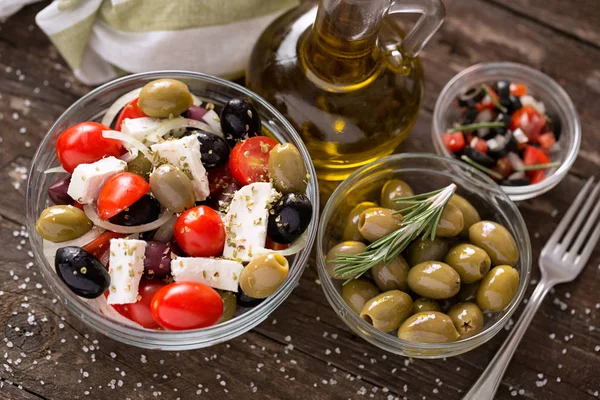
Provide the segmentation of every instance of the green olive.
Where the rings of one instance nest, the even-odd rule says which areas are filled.
[[[55,243],[73,240],[83,235],[93,228],[93,224],[82,210],[70,205],[57,205],[46,208],[41,214],[35,226],[37,233],[43,238]]]
[[[484,323],[484,318],[481,310],[475,303],[471,302],[461,303],[453,305],[449,310],[447,314],[452,320],[456,329],[460,335],[460,339],[464,339],[475,335],[482,331]]]
[[[350,307],[353,310],[359,315],[365,303],[380,293],[376,286],[367,279],[355,279],[342,286],[342,298]]]
[[[422,297],[413,302],[413,314],[421,312],[438,311],[442,311],[439,303],[435,300]]]
[[[361,318],[374,326],[375,328],[384,332],[389,332],[397,329],[400,325],[412,312],[412,298],[407,294],[398,290],[394,290],[382,293],[367,301],[363,307],[360,313]]]
[[[381,203],[382,207],[383,207],[395,210],[401,210],[409,206],[407,205],[402,205],[395,202],[394,200],[398,199],[403,198],[414,196],[414,192],[410,186],[405,182],[398,179],[394,179],[389,181],[383,186],[381,194]]]
[[[519,275],[517,270],[508,265],[495,266],[481,281],[476,294],[476,301],[479,307],[483,310],[491,312],[498,312],[503,310],[509,305],[516,294],[519,284]]]
[[[347,217],[346,223],[342,237],[342,240],[346,241],[348,240],[359,241],[364,240],[360,234],[358,227],[359,218],[361,213],[367,209],[377,207],[377,203],[365,201],[356,205],[350,212]]]
[[[401,255],[396,258],[387,264],[380,263],[370,269],[373,279],[381,291],[388,291],[396,289],[404,292],[408,291],[407,277],[410,267]]]
[[[236,311],[237,305],[237,299],[234,293],[227,291],[219,291],[219,293],[223,302],[223,313],[221,317],[218,322],[219,323],[225,322],[233,318]]]
[[[287,193],[298,192],[303,193],[306,191],[308,179],[305,165],[301,155],[296,146],[290,143],[278,144],[269,152],[268,169],[268,173],[275,188],[283,193]]]
[[[408,284],[411,290],[421,296],[434,299],[447,299],[457,294],[460,288],[460,275],[450,266],[442,262],[430,261],[418,264],[409,270],[408,277]]]
[[[449,200],[449,204],[452,204],[458,208],[462,212],[464,221],[464,225],[460,235],[464,237],[468,237],[469,233],[468,232],[470,227],[481,220],[479,213],[471,203],[463,197],[455,193]]]
[[[190,180],[185,173],[178,168],[170,164],[163,164],[157,168],[151,175],[149,181],[152,193],[162,206],[174,213],[180,213],[189,208],[194,207],[195,203],[195,198],[193,186]]]
[[[459,273],[462,283],[468,284],[482,279],[489,270],[491,266],[491,260],[487,253],[481,248],[471,244],[459,244],[450,249],[445,258],[444,261]]]
[[[146,180],[148,180],[152,171],[153,167],[152,163],[145,155],[140,152],[136,158],[131,161],[127,164],[127,171],[138,175],[142,177]]]
[[[273,294],[284,282],[288,275],[289,269],[289,265],[287,259],[279,254],[271,253],[254,258],[242,271],[239,282],[241,288],[245,294],[252,298],[260,299],[265,298]]]
[[[480,281],[478,281],[468,284],[462,284],[459,292],[456,297],[459,302],[464,302],[475,301],[478,288],[480,284]]]
[[[356,241],[344,241],[331,248],[327,254],[325,262],[327,271],[330,277],[337,279],[342,279],[346,280],[348,278],[341,277],[337,277],[334,271],[336,265],[331,262],[339,255],[353,255],[361,253],[365,251],[366,246],[364,243]]]
[[[480,247],[486,251],[490,257],[493,266],[502,265],[508,265],[513,266],[517,263],[519,256],[518,248],[512,235],[506,228],[496,222],[488,221],[480,221],[469,228],[469,238],[472,243]]]
[[[426,343],[444,343],[456,341],[460,336],[455,327],[451,318],[445,314],[435,311],[429,311],[415,314],[405,320],[398,330],[398,337],[403,340]]]
[[[403,217],[399,214],[394,215],[394,210],[380,207],[374,207],[363,211],[360,215],[358,225],[359,231],[362,237],[366,240],[372,242],[400,228]]]
[[[459,208],[452,204],[448,203],[444,209],[437,227],[436,235],[440,237],[453,237],[459,235],[463,229],[464,225],[464,218],[462,213]]]
[[[448,246],[447,242],[436,237],[433,241],[420,239],[414,240],[408,247],[406,251],[406,257],[408,262],[411,267],[426,261],[442,261],[448,250]]]
[[[171,116],[178,116],[189,108],[193,103],[193,98],[187,85],[180,81],[172,79],[159,79],[147,83],[142,89],[139,95],[138,104],[139,108],[148,116],[158,118],[167,118]]]

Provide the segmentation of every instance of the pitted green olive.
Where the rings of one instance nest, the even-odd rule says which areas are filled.
[[[472,283],[481,279],[486,275],[491,266],[491,260],[487,253],[481,248],[471,244],[459,244],[450,249],[445,258],[444,261],[458,272],[461,278],[461,282],[467,284]]]
[[[176,117],[188,109],[193,103],[193,99],[191,94],[187,85],[180,81],[172,79],[159,79],[150,82],[145,85],[140,93],[138,101],[138,106],[146,115],[156,118],[167,118],[170,116]]]
[[[193,186],[190,180],[185,173],[175,166],[168,164],[163,164],[157,168],[151,175],[149,181],[152,193],[162,206],[175,213],[179,213],[195,205],[195,198]]]
[[[407,276],[410,268],[402,256],[399,256],[387,264],[380,263],[370,269],[373,279],[381,291],[388,291],[396,289],[405,292],[408,290]]]
[[[365,251],[366,246],[364,243],[356,241],[344,241],[331,248],[327,254],[325,261],[327,271],[330,277],[337,279],[348,279],[344,277],[337,277],[334,271],[336,265],[331,262],[339,255],[353,255],[361,253]]]
[[[365,201],[356,205],[350,212],[348,216],[342,237],[342,240],[346,241],[350,240],[355,241],[360,241],[364,239],[360,234],[358,227],[359,218],[361,213],[367,209],[377,207],[377,203]]]
[[[422,297],[413,302],[413,314],[421,312],[438,311],[442,311],[439,303],[435,300]]]
[[[452,237],[456,236],[462,232],[464,225],[464,218],[462,213],[459,208],[449,202],[445,207],[437,227],[436,235],[440,237]]]
[[[296,192],[303,193],[306,191],[308,179],[305,165],[301,155],[297,148],[292,143],[286,143],[282,144],[278,144],[269,152],[268,173],[275,188],[282,193],[291,193]]]
[[[63,242],[73,240],[85,234],[93,227],[92,223],[82,210],[70,205],[56,205],[45,209],[41,214],[35,226],[38,234],[43,238],[52,242]]]
[[[461,284],[461,288],[459,292],[456,297],[459,302],[466,302],[475,301],[477,292],[480,282],[481,281],[477,281],[469,284]]]
[[[359,314],[366,302],[379,294],[379,290],[367,279],[355,279],[342,286],[342,298],[350,307],[354,311]]]
[[[219,293],[223,302],[223,313],[221,317],[218,322],[219,323],[225,322],[233,318],[236,311],[237,305],[237,299],[234,293],[227,291],[219,291]]]
[[[481,281],[476,294],[476,301],[479,307],[483,310],[491,312],[498,312],[503,310],[509,305],[516,294],[519,284],[519,275],[517,270],[508,265],[503,265],[492,268]]]
[[[444,343],[456,341],[460,336],[455,327],[451,318],[445,314],[435,311],[421,312],[413,315],[404,321],[398,331],[398,337],[403,340],[426,343]]]
[[[468,237],[469,233],[469,228],[474,224],[481,221],[480,215],[473,205],[467,200],[463,197],[455,193],[449,200],[449,204],[453,204],[455,206],[461,211],[463,215],[464,225],[460,235],[464,237]]]
[[[514,266],[517,262],[519,257],[519,251],[514,239],[509,231],[504,227],[496,222],[488,221],[480,221],[469,228],[469,238],[472,243],[480,247],[486,251],[490,257],[493,266],[502,265]]]
[[[469,302],[465,303],[454,304],[448,311],[447,314],[452,320],[456,329],[460,335],[460,339],[464,339],[475,335],[482,331],[484,323],[484,319],[481,309],[474,303]]]
[[[153,167],[152,163],[145,155],[140,152],[136,158],[131,161],[127,164],[127,171],[138,175],[142,177],[146,180],[148,180],[152,171]]]
[[[265,298],[273,294],[284,282],[288,275],[289,269],[289,265],[287,259],[279,254],[271,253],[254,258],[242,271],[240,275],[239,283],[242,290],[249,297],[258,299]]]
[[[381,294],[367,301],[360,313],[361,318],[374,326],[375,328],[384,332],[389,332],[397,329],[400,325],[412,312],[412,298],[407,294],[398,290],[393,290]]]
[[[381,196],[381,203],[382,207],[383,207],[395,210],[401,210],[409,206],[407,205],[402,205],[395,202],[394,200],[398,199],[403,198],[414,196],[414,192],[410,186],[405,182],[398,179],[394,179],[389,181],[383,186]]]
[[[358,225],[359,231],[362,237],[366,240],[372,242],[400,228],[403,217],[399,214],[394,215],[394,210],[380,207],[374,207],[363,211],[360,215]]]
[[[447,299],[457,294],[460,288],[460,276],[452,267],[442,262],[428,261],[417,265],[410,269],[408,276],[408,284],[411,290],[421,296],[433,299]]]
[[[429,240],[418,239],[412,242],[408,247],[406,251],[407,260],[410,266],[412,267],[423,262],[430,261],[442,261],[448,250],[448,243],[442,239],[436,237],[433,241]]]

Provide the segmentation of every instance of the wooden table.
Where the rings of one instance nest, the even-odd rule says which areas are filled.
[[[0,399],[177,399],[216,398],[305,399],[360,398],[459,399],[477,378],[505,338],[505,330],[483,347],[453,359],[433,361],[413,360],[386,353],[354,336],[332,311],[319,286],[313,265],[307,269],[299,287],[275,313],[256,329],[228,343],[202,350],[174,353],[136,349],[111,340],[91,330],[61,307],[36,271],[24,228],[24,197],[26,172],[38,143],[55,119],[90,88],[78,83],[48,40],[34,24],[34,17],[43,5],[28,6],[0,26],[0,243],[0,323],[4,327],[0,344]],[[477,62],[497,60],[517,61],[539,68],[557,80],[571,96],[581,116],[583,141],[577,162],[566,179],[549,194],[518,204],[530,230],[535,258],[581,186],[591,174],[600,175],[600,10],[596,0],[563,1],[559,0],[446,0],[448,19],[422,55],[427,75],[427,95],[419,122],[400,151],[433,151],[430,139],[431,114],[436,97],[446,82],[458,71]],[[600,388],[600,251],[596,251],[578,281],[557,287],[541,307],[510,366],[496,398],[561,399],[598,399]],[[529,293],[540,275],[536,265]]]

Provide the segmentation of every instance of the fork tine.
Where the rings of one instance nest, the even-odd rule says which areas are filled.
[[[573,259],[575,258],[583,244],[588,234],[594,225],[598,216],[600,213],[600,201],[596,200],[596,205],[589,216],[588,215],[587,220],[584,226],[579,233],[574,243],[571,247],[569,253],[573,254]],[[590,197],[591,200],[596,199],[600,190],[600,183],[598,183],[594,189],[593,193]]]
[[[570,246],[575,235],[581,230],[583,222],[588,216],[590,210],[595,204],[594,200],[597,193],[598,187],[595,187],[590,195],[587,196],[587,199],[582,207],[578,210],[578,214],[574,222],[572,222],[570,227],[564,237],[560,242],[555,251],[560,254],[565,253]]]
[[[578,211],[581,204],[583,202],[587,195],[588,190],[594,181],[594,177],[590,177],[577,196],[568,210],[561,220],[556,229],[550,238],[544,248],[551,248],[556,250],[555,246],[566,230],[570,225],[573,218]]]
[[[580,258],[576,261],[582,266],[586,264],[590,257],[596,245],[600,239],[600,224],[598,224],[592,234],[588,242],[581,253]]]

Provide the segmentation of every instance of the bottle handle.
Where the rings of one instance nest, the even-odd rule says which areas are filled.
[[[423,48],[439,28],[444,20],[445,14],[445,8],[441,0],[396,0],[391,5],[388,11],[389,14],[396,13],[412,13],[421,14],[421,16],[411,31],[406,36],[401,44],[387,44],[384,49],[388,52],[390,61],[399,66],[403,64],[402,59],[405,58],[411,59],[417,57]]]

